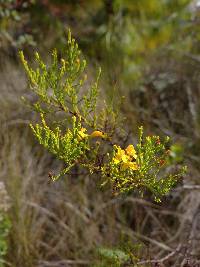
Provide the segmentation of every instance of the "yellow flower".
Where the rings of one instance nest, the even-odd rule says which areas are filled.
[[[114,158],[113,159],[114,163],[118,164],[118,163],[122,161],[123,162],[127,162],[128,160],[127,155],[126,155],[124,150],[120,148],[122,147],[118,146],[115,146],[116,150],[117,148],[117,153],[116,153]]]
[[[136,162],[123,162],[122,165],[121,164],[123,170],[129,169],[133,170],[137,170],[138,168],[138,164],[137,166]]]
[[[78,131],[78,139],[80,140],[84,139],[88,137],[88,134],[84,133],[87,131],[86,128],[80,128],[82,129]]]
[[[115,146],[115,148],[117,151],[115,154],[114,158],[113,156],[113,161],[115,164],[119,164],[119,162],[123,170],[129,169],[133,170],[137,170],[138,168],[138,166],[136,162],[132,162],[132,158],[137,158],[136,152],[133,146],[134,145],[130,145],[124,150],[120,148],[122,147],[118,146]]]
[[[129,156],[134,158],[135,160],[137,157],[137,155],[135,149],[133,145],[129,145],[125,150],[127,155],[129,155]]]
[[[99,137],[104,138],[105,136],[105,134],[101,131],[95,130],[97,131],[93,131],[90,136],[90,137],[94,138],[95,137]]]

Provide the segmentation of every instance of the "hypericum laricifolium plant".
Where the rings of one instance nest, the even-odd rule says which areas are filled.
[[[74,165],[78,165],[88,169],[90,173],[99,173],[103,178],[102,184],[110,183],[115,194],[126,192],[137,189],[142,193],[147,189],[153,193],[154,197],[158,200],[169,191],[183,173],[184,169],[176,171],[169,164],[168,136],[162,143],[158,136],[150,136],[144,137],[142,127],[139,128],[139,141],[137,145],[130,144],[122,147],[117,143],[122,142],[116,137],[118,132],[121,127],[118,120],[119,114],[112,106],[105,103],[105,101],[100,101],[98,80],[99,82],[100,70],[98,73],[96,81],[91,85],[88,84],[86,70],[86,62],[82,57],[78,45],[72,37],[69,30],[67,46],[62,57],[59,57],[56,50],[53,51],[50,64],[45,64],[37,52],[35,54],[36,67],[32,69],[24,57],[23,52],[20,52],[20,56],[28,77],[30,88],[36,96],[34,102],[29,104],[36,112],[40,114],[40,123],[30,124],[32,130],[38,141],[54,155],[65,163],[66,167],[61,173],[55,176],[51,175],[52,179],[55,180],[61,176],[69,172]]]

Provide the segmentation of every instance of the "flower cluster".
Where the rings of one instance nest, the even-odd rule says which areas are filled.
[[[133,170],[137,170],[138,168],[138,164],[136,163],[137,155],[136,151],[133,145],[129,145],[124,151],[120,146],[115,145],[114,148],[116,150],[114,154],[113,161],[113,163],[119,166],[122,170],[126,170],[128,169]]]

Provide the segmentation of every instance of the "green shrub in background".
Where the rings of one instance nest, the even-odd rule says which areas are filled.
[[[0,267],[3,267],[5,263],[4,258],[5,257],[7,253],[8,247],[7,237],[11,226],[9,218],[4,214],[1,211],[0,216]]]
[[[114,193],[119,193],[128,192],[137,189],[142,193],[148,189],[159,202],[161,197],[167,193],[182,175],[185,169],[177,170],[172,169],[168,164],[169,153],[168,148],[168,137],[163,141],[157,136],[153,136],[143,137],[143,131],[142,127],[140,128],[139,141],[137,145],[130,144],[124,149],[117,143],[121,142],[115,137],[116,131],[123,127],[119,124],[117,111],[111,106],[100,101],[98,85],[99,73],[96,81],[86,90],[86,85],[87,76],[85,72],[86,61],[82,59],[80,51],[77,44],[69,31],[67,46],[66,50],[62,58],[59,58],[56,50],[52,53],[52,60],[49,66],[44,63],[36,51],[35,58],[37,65],[35,69],[31,68],[24,57],[23,52],[19,52],[30,83],[30,89],[37,95],[37,100],[31,104],[34,110],[40,114],[41,119],[40,123],[30,125],[33,132],[40,143],[58,158],[66,163],[66,168],[58,175],[49,175],[55,180],[61,176],[69,172],[74,165],[78,165],[88,169],[91,174],[100,174],[103,178],[102,184],[110,183]],[[48,122],[49,116],[53,116],[54,120],[52,126]]]
[[[118,249],[117,249],[102,248],[98,249],[99,259],[100,257],[100,263],[96,265],[92,266],[95,267],[107,267],[105,266],[119,267],[128,262],[130,258],[130,256],[122,250]]]
[[[3,182],[0,182],[0,267],[4,267],[5,266],[5,262],[4,257],[5,257],[7,253],[8,247],[7,237],[11,226],[11,223],[9,218],[7,214],[10,204],[9,203],[9,198]]]
[[[190,6],[194,2],[190,0],[167,1],[157,0],[134,0],[134,4],[132,0],[114,0],[110,1],[98,1],[99,5],[94,0],[92,18],[88,18],[87,23],[93,30],[87,35],[82,38],[89,47],[87,53],[101,59],[102,63],[106,70],[106,76],[108,76],[109,81],[113,83],[117,80],[119,84],[124,83],[132,88],[134,82],[138,83],[143,76],[144,69],[148,69],[151,58],[160,52],[164,52],[174,51],[179,53],[191,51],[194,40],[193,38],[198,39],[198,30],[191,22],[193,19],[194,15],[191,11]],[[89,9],[91,4],[84,6]],[[191,37],[191,28],[194,35]]]
[[[0,36],[1,48],[7,45],[10,45],[15,48],[20,48],[25,46],[23,45],[26,45],[35,46],[35,42],[33,38],[32,34],[24,32],[24,27],[26,23],[28,13],[27,12],[27,8],[31,5],[35,3],[35,1],[34,0],[28,1],[24,1],[4,0],[0,0]]]

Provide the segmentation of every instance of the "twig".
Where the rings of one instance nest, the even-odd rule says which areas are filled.
[[[163,264],[164,262],[168,260],[176,254],[180,252],[182,246],[180,243],[177,248],[173,251],[164,257],[160,259],[150,260],[141,261],[137,263],[137,264],[141,265],[147,263],[159,263]]]
[[[192,190],[200,190],[200,185],[183,185],[183,189]]]
[[[62,260],[60,261],[54,261],[56,262],[48,261],[39,261],[39,266],[44,267],[44,266],[47,267],[65,267],[73,265],[88,265],[92,263],[90,261],[82,260]]]

